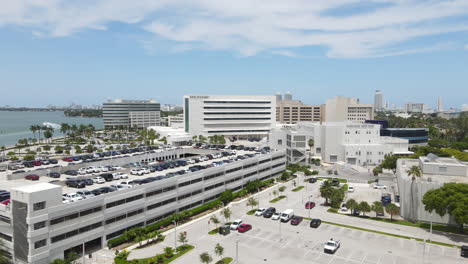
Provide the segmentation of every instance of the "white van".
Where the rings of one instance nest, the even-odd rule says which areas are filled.
[[[281,213],[280,221],[281,220],[283,222],[287,222],[292,218],[294,217],[294,213],[293,209],[288,209]]]

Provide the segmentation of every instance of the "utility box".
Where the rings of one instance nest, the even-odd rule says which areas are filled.
[[[230,234],[230,225],[223,225],[225,226],[221,226],[219,229],[219,234],[223,235],[227,235]]]

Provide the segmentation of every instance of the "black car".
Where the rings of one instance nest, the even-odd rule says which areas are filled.
[[[96,190],[92,190],[91,193],[92,193],[96,196],[103,194],[103,191],[102,193],[100,189],[94,189]]]
[[[94,183],[92,179],[90,178],[86,179],[84,179],[83,182],[87,185],[93,185]]]
[[[321,220],[319,219],[312,219],[310,223],[310,227],[313,228],[318,228],[320,226],[321,222]]]
[[[19,170],[12,172],[12,174],[24,173],[26,171],[22,170]]]
[[[270,218],[276,211],[277,210],[273,207],[270,207],[268,208],[264,211],[262,215],[263,215],[264,218]]]
[[[462,245],[461,248],[461,254],[459,254],[463,257],[467,258],[468,256],[468,246],[466,245]]]
[[[317,179],[315,178],[310,178],[309,181],[309,183],[316,183],[317,181]]]
[[[108,173],[103,173],[99,175],[99,176],[103,177],[106,181],[107,182],[112,181],[113,179],[113,178],[112,174]]]
[[[340,183],[339,179],[335,178],[333,178],[332,181],[332,185],[335,186],[339,186]]]
[[[68,180],[64,183],[69,187],[78,188],[84,188],[86,185],[84,181],[78,180]]]
[[[1,193],[0,196],[0,202],[11,198],[10,195],[9,191],[8,193]]]
[[[68,170],[64,172],[64,174],[72,176],[74,176],[78,175],[78,171],[74,170]]]
[[[354,209],[352,214],[356,216],[359,216],[360,214],[360,210]]]
[[[115,190],[114,188],[108,187],[100,187],[102,188],[97,189],[101,191],[101,193],[105,193],[114,192]]]
[[[60,177],[60,173],[58,172],[50,172],[46,175],[52,178],[59,178]]]
[[[52,164],[57,164],[58,162],[58,160],[56,159],[49,159],[49,163]]]

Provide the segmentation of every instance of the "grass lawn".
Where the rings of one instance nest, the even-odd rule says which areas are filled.
[[[304,186],[299,186],[294,189],[292,189],[293,192],[297,192],[306,187]]]
[[[247,215],[253,215],[257,209],[253,209],[249,211],[248,210]]]
[[[275,203],[287,197],[283,195],[280,196],[268,202],[272,203]]]
[[[216,262],[215,264],[228,264],[232,263],[233,259],[234,258],[228,257],[226,257]]]
[[[164,261],[160,263],[163,264],[167,264],[171,262],[190,251],[195,247],[191,245],[186,244],[188,245],[184,245],[177,247],[178,252],[170,257],[166,257],[164,253],[156,255],[156,256],[144,259],[140,259],[132,260],[131,261],[127,260],[128,253],[120,254],[114,259],[114,263],[117,264],[142,264],[155,263],[159,263],[161,262],[157,262],[158,256],[162,256]]]
[[[430,229],[430,225],[429,223],[417,222],[414,223],[409,221],[403,220],[392,220],[385,218],[374,217],[364,216],[356,216],[348,214],[342,214],[352,217],[357,217],[370,220],[388,223],[402,225],[407,226],[416,227],[429,230]],[[450,233],[462,234],[467,234],[468,232],[468,228],[464,228],[464,233],[460,231],[459,227],[455,226],[451,226],[438,224],[433,224],[432,229],[438,231]],[[335,211],[331,208],[326,211],[332,213],[338,213],[337,210]]]
[[[216,228],[208,232],[209,235],[214,235],[219,233],[219,228]]]
[[[423,242],[424,241],[423,239],[405,236],[389,233],[363,228],[352,226],[341,224],[326,221],[322,221],[322,223],[349,228],[363,231],[368,232],[391,236],[399,238],[408,239],[413,239],[417,241]],[[429,243],[450,247],[455,247],[460,248],[459,246],[441,242],[433,241],[428,240],[427,242]]]

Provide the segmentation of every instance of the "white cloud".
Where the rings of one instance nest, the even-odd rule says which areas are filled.
[[[137,29],[142,28],[157,38],[175,43],[168,50],[178,52],[190,49],[219,50],[232,50],[246,56],[251,56],[263,51],[286,56],[298,56],[293,48],[319,46],[328,48],[327,55],[331,57],[350,58],[393,56],[417,52],[428,52],[441,49],[438,43],[430,42],[422,44],[415,42],[418,38],[467,31],[468,1],[464,0],[447,1],[443,0],[306,0],[179,0],[82,0],[78,1],[56,0],[18,0],[3,2],[0,11],[0,26],[14,25],[30,28],[34,35],[58,37],[66,36],[89,29],[96,30],[107,30],[111,22],[131,24]],[[372,4],[375,8],[356,14],[341,12],[341,15],[332,16],[334,10],[338,10],[363,3]],[[152,53],[159,48],[151,47],[153,41],[144,42],[145,49]]]

